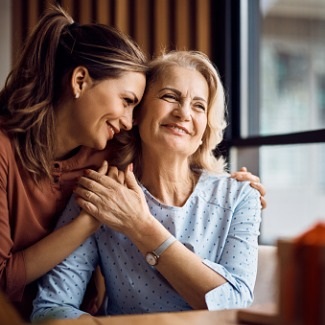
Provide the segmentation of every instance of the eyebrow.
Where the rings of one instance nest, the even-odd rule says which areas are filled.
[[[182,97],[182,95],[181,91],[180,91],[177,89],[170,87],[165,87],[160,90],[161,91],[166,90],[170,90],[174,92],[179,96]],[[206,103],[207,103],[207,99],[206,101],[204,98],[196,96],[196,97],[193,98],[193,100],[200,100]]]
[[[126,91],[126,93],[131,94],[133,97],[133,103],[135,104],[139,103],[139,100],[135,93],[131,91]]]

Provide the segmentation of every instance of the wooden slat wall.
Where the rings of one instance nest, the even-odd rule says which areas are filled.
[[[149,56],[155,55],[160,53],[161,49],[191,49],[200,50],[209,55],[211,50],[210,13],[211,0],[61,0],[57,1],[53,0],[12,0],[12,6],[13,24],[12,28],[13,34],[13,51],[14,59],[26,37],[32,28],[37,22],[43,11],[52,4],[58,3],[70,13],[75,21],[82,23],[97,22],[113,25],[134,38]]]

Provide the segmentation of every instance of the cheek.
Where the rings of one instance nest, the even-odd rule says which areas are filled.
[[[204,137],[203,136],[206,130],[207,126],[207,120],[206,116],[204,116],[197,120],[196,127],[197,127],[198,135],[200,135],[200,137]]]

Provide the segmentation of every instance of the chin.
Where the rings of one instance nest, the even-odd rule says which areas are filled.
[[[105,149],[107,146],[107,144],[109,140],[104,141],[106,142],[103,141],[94,143],[93,149],[94,148],[96,150],[100,151]]]

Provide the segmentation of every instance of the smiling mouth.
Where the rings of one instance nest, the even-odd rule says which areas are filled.
[[[170,129],[174,129],[177,132],[185,134],[190,134],[188,135],[192,134],[185,128],[175,125],[167,124],[163,124],[162,126]]]
[[[108,122],[106,122],[107,125],[110,130],[112,131],[113,135],[116,134],[118,134],[120,131],[120,129],[114,127]]]
[[[114,137],[115,134],[118,133],[118,130],[115,130],[107,121],[106,125],[107,124],[109,131],[110,132],[112,137]]]

